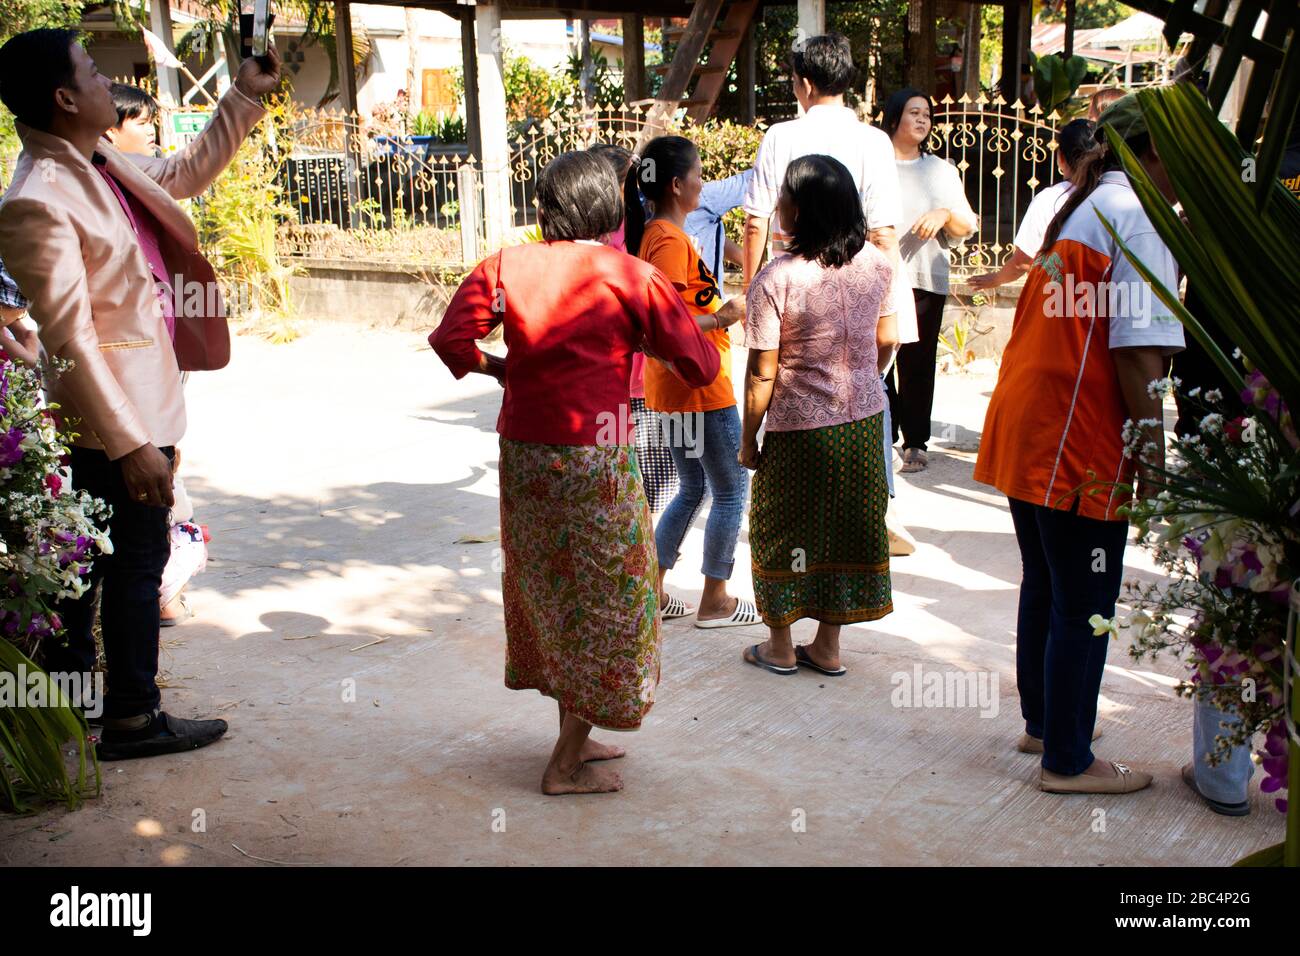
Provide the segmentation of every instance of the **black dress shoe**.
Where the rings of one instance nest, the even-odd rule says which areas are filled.
[[[1201,792],[1196,785],[1194,765],[1189,763],[1182,768],[1181,775],[1184,782],[1206,803],[1208,807],[1216,813],[1227,816],[1247,816],[1250,812],[1250,801],[1245,801],[1238,803],[1226,803],[1212,799]]]
[[[227,722],[221,719],[205,720],[190,720],[169,715],[161,711],[154,711],[149,722],[144,728],[129,730],[118,729],[106,724],[102,729],[97,747],[98,758],[102,761],[133,759],[187,751],[209,745],[224,735],[228,728]]]

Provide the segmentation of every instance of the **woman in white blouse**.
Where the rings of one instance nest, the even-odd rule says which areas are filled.
[[[900,347],[896,368],[897,382],[887,378],[895,442],[900,431],[903,441],[903,472],[918,472],[927,468],[927,445],[930,435],[938,338],[949,285],[950,245],[976,231],[977,218],[966,197],[960,177],[954,165],[927,152],[926,143],[932,127],[932,108],[928,95],[911,87],[895,93],[885,105],[883,128],[893,143],[903,209],[904,230],[898,239],[903,271],[910,277],[916,309],[919,340]]]

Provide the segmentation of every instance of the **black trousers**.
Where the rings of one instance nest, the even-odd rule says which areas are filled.
[[[901,430],[904,448],[926,449],[931,433],[931,420],[936,372],[937,346],[946,296],[914,288],[913,292],[917,313],[919,337],[917,342],[902,345],[899,349],[894,371],[887,377],[886,386],[890,406],[893,431],[892,439],[896,443]]]
[[[1094,613],[1111,619],[1120,593],[1128,525],[1126,521],[1104,521],[1015,499],[1008,499],[1022,562],[1023,574],[1019,597],[1016,650],[1017,684],[1027,733],[1044,740],[1043,768],[1066,776],[1082,773],[1092,762],[1091,740],[1096,718],[1097,700],[1110,642],[1106,636],[1095,636],[1089,619]],[[1100,570],[1096,558],[1104,558]]]
[[[93,625],[95,592],[100,590],[100,620],[106,659],[105,718],[124,718],[150,712],[159,706],[161,697],[157,683],[160,611],[159,596],[163,572],[170,555],[169,508],[148,506],[132,499],[126,488],[119,462],[110,461],[103,451],[74,447],[71,453],[72,485],[106,501],[113,510],[108,522],[113,553],[94,558],[90,574],[90,586],[79,600],[61,602],[57,609],[66,629],[63,642],[46,641],[41,649],[42,665],[50,672],[89,673],[95,664]],[[173,457],[172,447],[160,449],[169,459]]]

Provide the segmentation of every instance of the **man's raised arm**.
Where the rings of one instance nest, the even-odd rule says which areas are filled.
[[[235,83],[221,99],[211,121],[194,141],[176,154],[163,158],[131,154],[122,154],[177,199],[191,198],[204,192],[230,163],[244,139],[266,112],[259,98],[276,89],[280,81],[280,62],[278,53],[270,45],[267,55],[269,69],[262,66],[255,57],[242,62]]]

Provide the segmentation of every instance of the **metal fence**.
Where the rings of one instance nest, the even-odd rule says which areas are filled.
[[[645,122],[647,107],[625,107],[617,109],[604,109],[582,114],[570,121],[556,122],[550,119],[531,123],[513,138],[509,160],[510,198],[515,226],[531,226],[537,222],[535,196],[536,183],[541,169],[552,159],[566,151],[586,149],[597,143],[616,145],[631,150],[635,145]]]
[[[291,127],[292,146],[280,176],[287,201],[296,214],[297,229],[282,230],[282,251],[290,255],[328,255],[329,248],[357,249],[339,242],[339,231],[356,233],[359,240],[367,233],[390,233],[386,242],[373,241],[366,247],[374,257],[426,261],[462,261],[475,258],[483,243],[481,168],[464,145],[440,144],[428,136],[379,134],[369,127],[355,114],[335,111],[309,111],[298,118]]]
[[[1000,95],[972,97],[964,95],[955,100],[949,95],[936,103],[932,133],[927,145],[932,153],[955,164],[961,176],[969,202],[979,218],[980,230],[953,250],[953,269],[960,273],[982,272],[1002,266],[1012,256],[1014,236],[1030,202],[1042,189],[1061,179],[1056,161],[1056,132],[1061,118],[1055,113],[1047,115],[1037,106],[1026,109],[1019,100],[1008,105]]]
[[[283,230],[282,249],[288,255],[321,256],[343,232],[370,258],[432,262],[475,262],[487,251],[484,217],[484,176],[481,162],[462,145],[444,145],[421,136],[377,134],[354,114],[325,111],[305,113],[293,126],[291,155],[281,174],[288,201],[297,213],[296,229]],[[984,95],[937,101],[929,149],[957,167],[981,229],[953,250],[953,270],[959,274],[996,269],[1011,257],[1014,236],[1029,204],[1042,189],[1058,180],[1055,138],[1058,116]],[[536,224],[536,184],[542,168],[559,154],[602,142],[633,148],[644,124],[646,108],[627,107],[579,114],[570,119],[533,122],[512,137],[506,175],[509,197],[508,224],[518,233]]]

